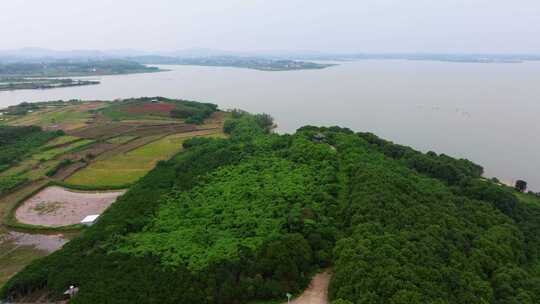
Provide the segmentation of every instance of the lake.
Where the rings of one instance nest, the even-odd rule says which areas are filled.
[[[538,152],[540,145],[540,62],[528,62],[517,64],[454,63],[421,61],[388,60],[367,60],[343,63],[327,69],[277,72],[268,72],[236,68],[187,66],[159,66],[172,70],[168,72],[81,78],[101,80],[100,85],[41,90],[31,90],[0,92],[0,108],[24,101],[38,101],[64,99],[109,99],[146,96],[160,96],[182,98],[216,103],[222,108],[239,108],[255,113],[265,112],[275,117],[281,132],[292,132],[302,125],[340,125],[358,131],[370,131],[381,137],[424,151],[431,150],[469,159],[484,166],[487,177],[495,176],[511,184],[517,179],[525,179],[534,190],[540,190],[540,159]]]

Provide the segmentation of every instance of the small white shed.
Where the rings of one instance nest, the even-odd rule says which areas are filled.
[[[77,294],[79,290],[79,288],[72,285],[71,285],[68,290],[65,291],[64,294],[66,296],[70,298],[71,298]]]
[[[93,225],[96,222],[99,215],[87,215],[81,222],[81,224],[89,226]]]

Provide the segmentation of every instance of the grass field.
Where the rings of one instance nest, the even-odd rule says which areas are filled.
[[[82,111],[79,109],[80,105],[70,105],[65,107],[46,109],[28,114],[19,118],[13,118],[8,121],[10,125],[20,126],[25,125],[35,125],[45,127],[57,124],[61,124],[66,129],[72,129],[78,127],[84,126],[86,122],[90,117],[90,113],[86,111]]]
[[[83,146],[89,144],[93,142],[92,140],[84,139],[82,140],[76,141],[68,145],[60,147],[50,149],[46,149],[40,152],[33,155],[32,158],[38,160],[45,161],[50,160],[58,156],[66,153],[72,150],[74,150]]]
[[[180,133],[167,136],[143,146],[122,154],[112,156],[108,158],[94,162],[87,167],[77,172],[66,180],[68,184],[92,187],[120,186],[133,183],[143,176],[155,166],[158,161],[168,159],[181,150],[183,141],[194,136],[204,136],[221,137],[225,135],[218,133],[211,133],[207,131],[195,131],[197,132]]]
[[[136,138],[137,138],[137,136],[125,135],[124,136],[120,136],[108,139],[107,142],[113,144],[123,144],[128,142]]]
[[[50,148],[55,147],[60,145],[64,145],[78,140],[81,138],[73,136],[65,135],[66,136],[61,136],[54,139],[50,141],[42,147],[45,148]]]

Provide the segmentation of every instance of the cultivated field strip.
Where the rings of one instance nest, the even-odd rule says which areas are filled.
[[[105,139],[122,135],[148,136],[153,135],[167,133],[175,133],[188,132],[196,130],[196,126],[188,124],[176,123],[153,124],[139,123],[111,122],[110,123],[94,125],[68,132],[70,135],[83,138],[96,139]]]

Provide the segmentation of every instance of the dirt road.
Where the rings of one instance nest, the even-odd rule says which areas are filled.
[[[309,286],[301,295],[290,302],[292,304],[328,304],[328,287],[331,275],[328,271],[321,273],[317,274],[312,280]]]

